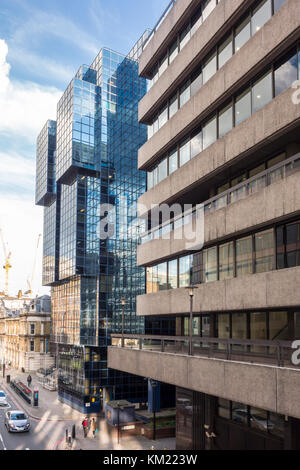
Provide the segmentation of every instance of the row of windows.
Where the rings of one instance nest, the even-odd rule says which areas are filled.
[[[188,137],[171,150],[147,176],[147,188],[150,189],[179,168],[226,134],[234,127],[240,124],[268,103],[275,97],[287,89],[297,80],[300,75],[300,53],[296,46],[272,66],[264,75],[249,84],[247,88],[241,93],[233,97],[229,103],[218,110],[211,118],[206,121]]]
[[[172,62],[185,45],[190,39],[194,34],[203,22],[204,22],[220,1],[221,0],[203,0],[193,15],[189,20],[184,26],[181,31],[173,42],[168,49],[164,55],[155,66],[151,74],[152,77],[148,84],[148,88],[151,88],[152,86],[158,79]]]
[[[273,12],[272,4],[272,0],[262,0],[256,7],[251,9],[244,19],[215,47],[200,64],[198,70],[191,75],[189,79],[185,82],[160,110],[153,120],[152,124],[148,126],[148,139],[162,127],[191,97],[195,95],[200,88],[245,44],[271,17]],[[281,0],[281,2],[274,0],[274,13],[287,0]]]
[[[147,268],[146,292],[150,293],[162,290],[174,289],[188,286],[192,283],[196,284],[228,279],[250,274],[266,272],[276,269],[289,268],[300,265],[300,222],[294,222],[259,232],[207,248],[196,254],[182,257]]]

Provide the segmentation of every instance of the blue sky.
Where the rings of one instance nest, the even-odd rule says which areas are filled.
[[[80,65],[91,63],[101,47],[105,46],[124,54],[128,52],[147,27],[152,28],[169,2],[169,0],[80,0],[0,0],[0,226],[3,230],[8,247],[12,252],[12,267],[10,279],[10,291],[15,294],[18,289],[27,289],[26,279],[31,276],[38,235],[42,230],[42,209],[34,206],[35,166],[35,143],[38,132],[48,118],[55,119],[56,103]],[[34,285],[36,292],[42,293],[46,291],[41,286],[41,260],[42,252],[40,243],[38,253],[37,266]],[[3,287],[4,275],[0,270],[0,292]],[[3,260],[2,246],[0,244],[0,264]]]

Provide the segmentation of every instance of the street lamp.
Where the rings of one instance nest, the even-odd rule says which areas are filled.
[[[124,313],[125,305],[126,301],[124,297],[121,299],[122,309],[122,347],[124,347]]]
[[[157,382],[152,380],[151,379],[151,383],[153,390],[153,440],[156,440],[156,392]]]
[[[194,290],[197,289],[197,286],[191,285],[185,288],[188,289],[188,290],[190,298],[190,309],[189,328],[189,355],[192,355],[192,347],[193,327],[193,304]]]

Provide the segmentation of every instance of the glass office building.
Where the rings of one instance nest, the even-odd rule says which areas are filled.
[[[146,79],[138,77],[138,59],[142,43],[147,36],[147,31],[126,57],[104,47],[90,66],[82,65],[59,101],[57,109],[57,121],[46,125],[38,138],[37,153],[37,204],[44,206],[44,233],[43,284],[51,286],[52,294],[52,348],[56,351],[59,370],[59,399],[86,413],[99,411],[106,400],[123,398],[135,402],[147,402],[147,382],[139,377],[108,369],[107,364],[107,347],[110,343],[110,334],[122,332],[122,298],[126,300],[124,309],[125,332],[144,333],[144,320],[136,317],[136,296],[145,290],[145,269],[136,267],[136,253],[139,231],[136,219],[136,201],[146,190],[146,174],[137,170],[137,150],[147,139],[146,126],[138,123],[138,102],[146,92]],[[102,205],[109,205],[113,215],[113,233],[108,237],[101,237]],[[55,129],[54,161],[50,157],[49,143],[44,142],[51,129]],[[46,176],[54,184],[46,186]],[[51,168],[54,172],[54,179],[49,176]]]

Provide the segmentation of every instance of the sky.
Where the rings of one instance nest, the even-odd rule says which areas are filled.
[[[36,138],[47,119],[55,119],[57,102],[81,64],[91,64],[100,49],[105,46],[126,55],[147,28],[152,29],[170,0],[77,0],[0,0],[0,227],[3,232],[7,250],[12,252],[9,285],[10,294],[16,294],[20,289],[24,291],[28,289],[27,280],[34,274],[33,290],[35,294],[49,293],[49,288],[41,286],[42,258],[42,241],[38,244],[38,238],[43,229],[43,208],[34,205],[36,144]],[[2,267],[0,273],[0,292],[4,289],[5,276]],[[0,241],[0,268],[4,261],[3,249]],[[34,261],[36,257],[36,267],[34,271]]]

